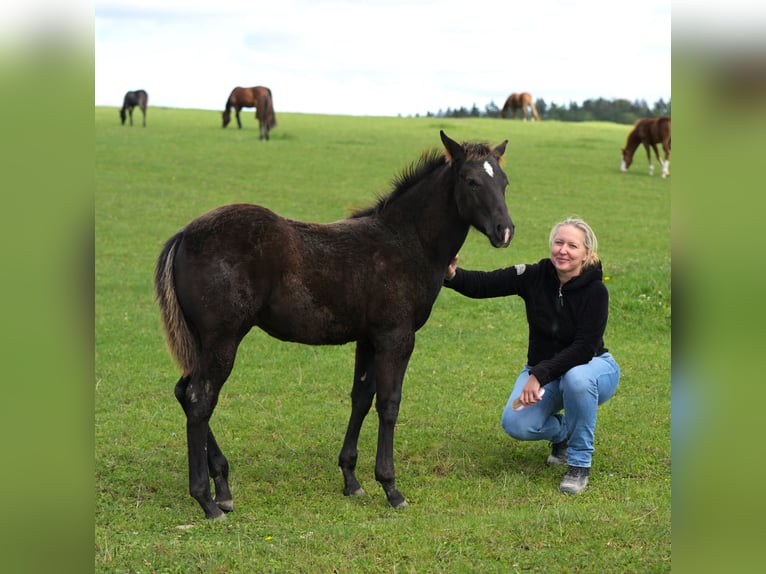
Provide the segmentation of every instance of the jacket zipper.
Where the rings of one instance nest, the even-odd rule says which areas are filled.
[[[563,299],[562,288],[561,284],[558,289],[558,294],[560,305],[563,309],[564,304]]]

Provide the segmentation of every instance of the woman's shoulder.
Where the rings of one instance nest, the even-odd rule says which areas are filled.
[[[521,263],[509,266],[505,269],[520,277],[525,276],[531,277],[537,276],[548,271],[548,267],[553,270],[553,266],[549,259],[543,259],[535,263]]]

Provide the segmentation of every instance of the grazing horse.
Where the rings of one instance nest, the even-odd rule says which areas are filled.
[[[240,117],[240,110],[245,107],[252,107],[256,108],[255,117],[259,120],[260,134],[260,139],[265,140],[269,140],[269,132],[276,124],[275,114],[273,106],[273,100],[271,90],[263,86],[256,86],[247,88],[239,87],[235,87],[232,91],[226,102],[225,110],[222,114],[224,129],[230,123],[231,115],[230,111],[233,107],[235,110],[237,123],[239,128],[243,128]]]
[[[519,109],[521,112],[520,116],[526,121],[532,119],[541,121],[537,111],[531,94],[527,92],[521,93],[512,93],[507,99],[501,111],[501,117],[506,118],[510,109],[512,119],[516,117],[516,113]]]
[[[662,178],[669,176],[669,160],[671,148],[671,119],[667,116],[653,118],[644,118],[637,120],[627,138],[626,144],[622,150],[621,172],[627,172],[633,160],[634,154],[639,145],[643,144],[646,151],[649,167],[649,176],[654,174],[654,166],[649,149],[653,149],[658,162],[662,167]],[[660,159],[657,146],[661,142],[664,152],[664,161]]]
[[[122,108],[120,111],[120,115],[123,126],[126,120],[126,112],[127,110],[130,120],[130,125],[133,126],[133,111],[134,107],[138,106],[142,112],[143,116],[143,126],[146,127],[146,113],[148,101],[148,95],[146,91],[142,90],[138,90],[134,91],[129,91],[125,94]]]
[[[375,474],[393,508],[407,507],[405,497],[396,489],[393,456],[394,430],[398,415],[404,375],[415,343],[415,332],[425,324],[441,287],[449,263],[464,243],[471,225],[487,236],[494,247],[508,247],[515,229],[505,202],[506,175],[499,164],[508,140],[491,149],[487,144],[455,142],[440,131],[445,151],[427,153],[394,181],[394,190],[371,207],[358,211],[346,219],[326,224],[302,222],[285,218],[261,206],[246,204],[225,205],[196,218],[167,241],[158,259],[153,280],[169,350],[183,372],[175,387],[175,395],[186,415],[190,495],[199,502],[207,518],[219,518],[234,508],[228,481],[229,465],[208,425],[222,387],[232,371],[239,343],[254,325],[277,339],[312,345],[337,345],[356,341],[350,417],[338,461],[344,480],[343,494],[356,496],[365,494],[355,476],[358,438],[365,418],[377,394],[378,435]],[[210,478],[215,486],[215,500],[210,493]]]

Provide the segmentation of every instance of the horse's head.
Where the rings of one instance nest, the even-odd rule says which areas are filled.
[[[633,152],[628,150],[628,148],[624,148],[620,151],[622,152],[621,171],[626,173],[632,162],[633,158]]]
[[[119,111],[120,116],[122,125],[124,125],[126,120],[126,111],[124,107]]]
[[[465,221],[486,235],[494,247],[508,247],[514,233],[514,227],[505,202],[505,189],[509,180],[499,164],[508,142],[506,140],[493,149],[483,144],[458,144],[441,131],[440,135],[446,150],[446,157],[456,176],[455,197],[459,215]]]
[[[222,127],[226,128],[227,126],[230,122],[231,115],[229,110],[228,109],[222,112],[222,121],[223,119]]]

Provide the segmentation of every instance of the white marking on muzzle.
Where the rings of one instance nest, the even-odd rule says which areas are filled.
[[[494,176],[493,168],[492,167],[489,163],[488,161],[485,161],[483,165],[484,169],[489,176],[492,177]]]

